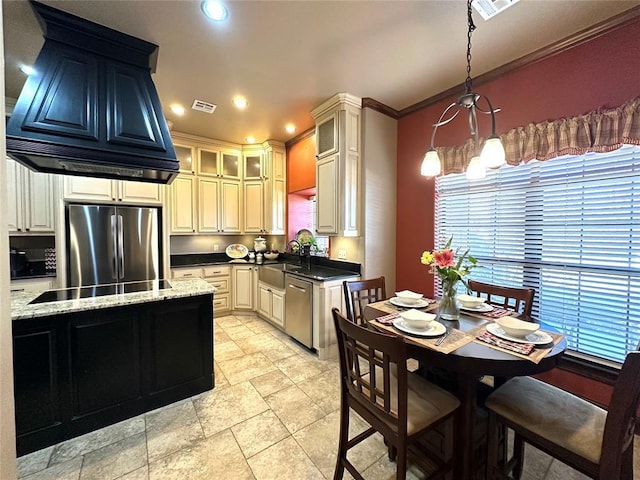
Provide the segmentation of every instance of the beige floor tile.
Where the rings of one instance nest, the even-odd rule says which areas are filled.
[[[259,393],[264,397],[266,397],[274,393],[295,384],[280,370],[277,369],[273,371],[251,379],[251,382]]]
[[[66,461],[77,456],[85,454],[104,447],[136,434],[145,431],[145,423],[144,416],[142,415],[103,428],[61,443],[56,445],[51,456],[50,464],[54,464]]]
[[[91,452],[85,455],[80,476],[80,480],[111,480],[116,479],[127,473],[132,472],[142,467],[147,464],[146,438],[145,433],[141,433]]]
[[[240,384],[227,387],[219,390],[215,389],[200,396],[193,400],[194,405],[202,426],[207,437],[214,435],[269,409],[268,405],[253,386],[248,381]]]
[[[396,463],[389,460],[388,455],[385,453],[371,466],[362,473],[363,477],[369,480],[396,480]],[[407,471],[406,480],[421,480],[425,478],[425,474],[413,465],[409,465]],[[347,478],[347,474],[345,474],[345,478]]]
[[[316,404],[322,408],[325,413],[330,413],[340,408],[340,376],[339,369],[335,368],[326,371],[317,376],[307,379],[297,384]]]
[[[149,462],[180,449],[204,437],[204,433],[194,407],[191,400],[186,400],[168,406],[146,416],[147,432],[147,447]]]
[[[220,327],[225,330],[232,327],[238,327],[243,326],[242,322],[234,316],[228,315],[229,316],[219,317],[215,319],[215,325]]]
[[[579,472],[564,464],[557,460],[553,460],[549,469],[544,479],[547,480],[585,480],[589,479],[589,477]]]
[[[226,377],[221,370],[218,365],[214,360],[214,380],[215,384],[214,388],[221,388],[229,385],[229,383]]]
[[[221,327],[217,329],[216,329],[214,337],[214,344],[216,348],[217,349],[220,343],[221,344],[227,342],[232,341],[230,337],[226,334],[222,328]]]
[[[149,480],[149,470],[148,465],[144,465],[144,466],[117,479],[118,480]]]
[[[228,342],[220,343],[215,345],[214,353],[214,357],[216,362],[221,362],[234,359],[240,357],[244,356],[247,352],[242,349],[233,341],[226,341]]]
[[[314,377],[320,374],[324,371],[320,366],[317,361],[311,359],[300,355],[295,355],[274,362],[278,369],[279,369],[289,377],[293,382],[298,383],[303,381],[309,378]]]
[[[225,430],[217,435],[204,439],[165,457],[159,459],[149,464],[149,480],[213,480],[217,479],[254,480],[254,477],[241,451],[230,430]]]
[[[268,410],[233,427],[231,429],[245,457],[248,458],[269,447],[281,440],[289,436],[289,432],[279,419],[271,410]]]
[[[234,341],[240,340],[240,339],[254,336],[256,334],[245,325],[241,324],[239,326],[235,326],[225,327],[224,328],[225,333]]]
[[[340,421],[340,411],[336,411],[310,425],[301,429],[292,435],[326,478],[332,478],[337,457]],[[378,460],[380,456],[386,453],[387,449],[381,436],[375,434],[353,448],[348,453],[348,457],[358,470],[362,472]],[[352,416],[350,423],[350,438],[366,430],[367,426],[358,416]]]
[[[238,346],[246,353],[249,354],[259,352],[263,353],[269,360],[274,361],[291,356],[296,354],[296,351],[268,333],[260,333],[253,336],[240,339],[237,342]]]
[[[53,451],[54,447],[52,446],[34,452],[30,454],[22,456],[17,459],[17,470],[18,478],[43,470],[47,467]]]
[[[315,480],[324,478],[320,472],[292,437],[287,438],[252,457],[247,460],[255,476],[256,480],[281,480],[286,479],[295,480]]]
[[[263,353],[259,352],[253,354],[247,355],[230,360],[218,362],[217,363],[223,373],[230,384],[234,385],[251,379],[264,374],[277,368]]]
[[[83,457],[79,456],[70,460],[56,464],[40,471],[24,477],[24,480],[77,480],[79,477],[83,461]]]
[[[254,317],[244,323],[247,327],[256,333],[270,332],[276,329],[276,327],[269,323],[263,320]]]
[[[303,391],[296,386],[295,385],[275,393],[265,399],[269,406],[274,412],[290,432],[293,433],[323,417],[325,414]]]

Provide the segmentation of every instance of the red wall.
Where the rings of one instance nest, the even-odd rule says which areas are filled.
[[[287,192],[289,193],[316,187],[315,156],[316,152],[315,135],[310,135],[291,146],[287,152],[287,184],[288,182]]]
[[[566,51],[507,74],[486,84],[476,85],[474,89],[489,97],[494,107],[503,109],[496,116],[498,134],[518,126],[587,113],[600,107],[615,107],[640,95],[640,19],[631,24]],[[397,214],[397,288],[420,291],[428,295],[433,295],[433,280],[419,260],[422,250],[433,248],[434,196],[434,181],[419,175],[421,161],[430,141],[431,127],[441,113],[456,98],[451,98],[400,119],[398,123]],[[449,124],[437,130],[436,145],[460,145],[470,136],[465,119],[461,116]],[[485,116],[480,127],[481,135],[487,135],[490,127]]]

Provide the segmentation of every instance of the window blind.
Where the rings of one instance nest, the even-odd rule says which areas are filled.
[[[436,245],[442,246],[453,235],[453,246],[467,248],[483,267],[473,270],[471,278],[494,284],[532,287],[537,290],[532,315],[564,332],[571,351],[603,361],[622,363],[626,353],[637,346],[640,334],[640,146],[626,146],[605,154],[591,153],[579,156],[566,156],[542,162],[534,161],[518,166],[506,166],[488,173],[486,179],[468,181],[463,173],[436,178]]]

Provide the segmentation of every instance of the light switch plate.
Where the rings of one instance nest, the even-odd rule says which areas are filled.
[[[213,251],[215,252],[219,251],[219,246],[218,244],[214,244],[213,247]]]
[[[347,259],[347,251],[343,249],[340,249],[338,252],[338,258],[341,259]]]

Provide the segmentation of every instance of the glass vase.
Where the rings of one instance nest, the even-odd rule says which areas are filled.
[[[456,294],[457,290],[456,287],[457,281],[454,282],[443,280],[442,285],[442,294],[438,309],[438,314],[441,319],[446,320],[459,320],[460,312],[459,306],[456,300]]]

